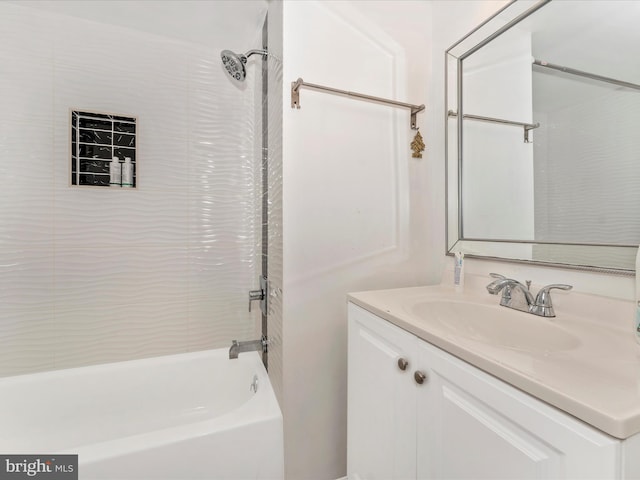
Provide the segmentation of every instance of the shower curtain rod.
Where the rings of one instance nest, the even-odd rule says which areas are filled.
[[[608,83],[624,87],[640,90],[640,85],[603,76],[579,70],[535,59],[534,59],[532,64],[539,66],[564,72],[570,74]]]
[[[299,91],[301,87],[305,87],[316,90],[375,102],[410,109],[411,115],[410,126],[412,130],[418,130],[416,118],[416,114],[426,109],[424,104],[418,105],[410,104],[382,98],[328,87],[320,85],[304,82],[302,78],[298,78],[298,80],[291,83],[291,108],[300,108],[300,104]]]
[[[508,120],[490,117],[468,114],[463,114],[463,119],[468,119],[500,124],[516,126],[520,126],[524,128],[524,143],[531,143],[529,136],[529,131],[540,127],[540,123],[527,123]],[[447,113],[448,117],[457,117],[458,113],[449,109]]]

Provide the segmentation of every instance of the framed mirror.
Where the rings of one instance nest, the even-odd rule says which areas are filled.
[[[640,2],[633,0],[514,0],[446,51],[447,252],[463,251],[466,255],[633,274],[640,235],[640,120],[640,65],[630,53],[631,46],[640,44]]]

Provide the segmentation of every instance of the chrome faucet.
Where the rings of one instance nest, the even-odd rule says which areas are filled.
[[[527,281],[527,286],[513,279],[506,278],[502,275],[493,273],[490,276],[497,279],[486,286],[488,293],[496,295],[502,290],[502,295],[500,305],[536,315],[546,317],[555,317],[550,291],[552,289],[556,289],[569,290],[573,288],[571,285],[559,284],[553,284],[542,287],[535,298],[534,298],[530,290],[530,281]]]
[[[242,353],[252,351],[258,351],[265,352],[267,351],[267,347],[270,342],[267,338],[263,336],[260,340],[248,341],[243,341],[239,342],[235,340],[232,341],[232,344],[229,350],[229,359],[237,359],[239,354]]]

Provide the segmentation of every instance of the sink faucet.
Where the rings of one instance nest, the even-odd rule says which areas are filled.
[[[229,359],[237,359],[239,354],[244,352],[255,351],[260,351],[265,352],[270,341],[264,336],[260,340],[248,341],[243,341],[239,342],[235,340],[232,341],[232,344],[229,350]]]
[[[486,287],[489,293],[495,295],[502,291],[502,295],[500,305],[536,315],[546,317],[555,317],[550,291],[552,289],[570,290],[573,286],[562,284],[553,284],[545,286],[540,290],[535,298],[530,291],[530,282],[528,281],[526,286],[516,280],[507,278],[501,275],[492,273],[490,277],[497,278]]]
[[[486,288],[490,294],[496,295],[502,290],[502,295],[500,305],[522,311],[529,312],[530,308],[535,302],[529,288],[516,280],[500,276],[499,275],[498,279],[489,284]],[[490,274],[495,277],[498,274]]]

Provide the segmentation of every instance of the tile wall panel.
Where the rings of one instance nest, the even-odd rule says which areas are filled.
[[[0,176],[3,180],[0,192],[0,245],[19,247],[29,246],[40,248],[51,245],[53,230],[53,187],[51,181],[53,166],[51,155],[51,145],[53,141],[53,129],[50,116],[46,121],[42,119],[29,123],[15,122],[3,115],[0,125],[0,147],[3,160],[0,164]],[[11,97],[12,93],[0,88],[0,98]],[[0,110],[16,112],[23,108],[15,105],[7,110]]]
[[[125,189],[102,187],[73,188],[66,186],[56,190],[55,215],[55,241],[58,248],[75,247],[114,247],[119,245],[136,246],[146,246],[172,245],[187,248],[188,205],[188,192],[184,189]]]
[[[35,123],[51,127],[53,88],[52,82],[53,62],[53,47],[49,36],[42,34],[49,31],[46,16],[35,13],[26,15],[23,8],[3,3],[0,18],[0,87],[0,112],[11,112],[10,116],[3,115],[3,120],[9,120],[11,124]]]
[[[187,306],[183,297],[176,296],[170,301],[158,301],[154,303],[106,303],[97,299],[86,305],[57,310],[55,320],[56,334],[54,368],[67,368],[83,365],[114,362],[187,351],[188,340],[187,323]]]
[[[52,308],[27,308],[23,306],[14,306],[3,303],[0,312],[0,341],[2,345],[0,352],[0,376],[4,376],[30,373],[53,369],[56,344],[56,331]]]
[[[0,127],[0,174],[11,181],[0,190],[0,338],[5,346],[0,354],[0,376],[228,346],[231,340],[256,338],[255,317],[247,312],[247,289],[255,287],[259,265],[256,241],[254,125],[253,80],[239,87],[227,79],[218,59],[217,50],[186,42],[6,3],[0,4]],[[70,187],[69,114],[70,108],[138,117],[138,189],[125,191],[102,187]]]
[[[205,345],[228,347],[230,339],[252,340],[260,336],[248,310],[248,290],[253,288],[259,275],[258,250],[254,237],[259,225],[255,220],[254,190],[260,178],[255,175],[254,166],[257,162],[253,147],[258,140],[253,119],[256,108],[252,101],[254,68],[248,63],[247,81],[239,85],[220,75],[221,66],[217,58],[205,51],[194,57],[189,69],[191,87],[189,102],[190,119],[189,132],[190,167],[189,172],[190,197],[189,202],[189,321],[190,349],[201,349]]]
[[[52,311],[54,304],[54,250],[53,246],[35,247],[30,246],[12,247],[4,243],[0,251],[0,314],[2,309],[25,309],[29,310],[40,309]]]
[[[269,376],[280,405],[283,407],[283,350],[282,346],[283,320],[282,300],[283,292],[283,257],[282,214],[283,210],[282,193],[283,176],[282,167],[282,128],[283,102],[282,93],[283,89],[282,60],[282,5],[271,4],[269,12],[269,45],[271,54],[268,63],[269,92],[267,100],[269,112],[268,125],[268,140],[269,144],[268,161],[268,239],[270,291],[268,329],[272,343],[269,348]]]
[[[187,292],[187,248],[165,247],[127,247],[121,245],[113,247],[57,248],[55,260],[55,293],[57,309],[69,309],[77,305],[91,305],[99,298],[104,303],[120,304],[151,303],[172,303],[175,298],[184,298]]]

